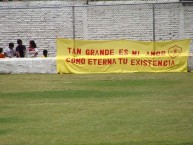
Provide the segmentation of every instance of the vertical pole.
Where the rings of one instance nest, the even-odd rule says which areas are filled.
[[[73,28],[73,50],[75,47],[75,8],[76,7],[72,6],[72,14]]]
[[[153,16],[153,49],[155,52],[155,4],[152,4]]]
[[[152,6],[153,14],[153,41],[155,41],[155,4],[152,4],[153,8]]]
[[[72,15],[73,27],[73,39],[75,39],[75,8],[76,7],[72,6]]]

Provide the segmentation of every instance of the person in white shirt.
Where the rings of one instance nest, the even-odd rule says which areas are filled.
[[[28,57],[32,58],[33,57],[37,57],[38,53],[38,49],[36,44],[34,40],[30,40],[28,50],[27,48]]]
[[[9,48],[6,48],[4,51],[5,56],[11,58],[15,57],[16,55],[16,50],[14,48],[14,44],[13,43],[9,43]]]

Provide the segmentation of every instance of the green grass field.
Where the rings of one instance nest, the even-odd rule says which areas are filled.
[[[130,73],[128,74],[95,74],[75,75],[71,74],[61,75],[36,74],[10,75],[0,75],[0,145],[193,145],[193,73]]]

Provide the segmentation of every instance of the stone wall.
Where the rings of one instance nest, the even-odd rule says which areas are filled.
[[[155,36],[155,40],[170,40],[188,38],[193,39],[193,5],[189,4],[184,5],[180,3],[153,4],[148,3],[144,4],[129,3],[119,1],[118,3],[103,2],[86,4],[86,0],[69,0],[65,1],[36,1],[14,2],[0,2],[0,47],[6,48],[9,42],[14,42],[16,46],[16,41],[18,38],[22,39],[25,45],[28,46],[29,40],[35,40],[40,50],[40,56],[43,49],[47,49],[50,56],[56,56],[56,38],[70,38],[95,40],[108,39],[126,39],[151,41]],[[155,35],[153,33],[153,8],[154,6],[155,26]],[[191,43],[191,52],[193,52],[193,43]]]

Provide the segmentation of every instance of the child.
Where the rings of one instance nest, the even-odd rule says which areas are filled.
[[[5,56],[11,58],[15,57],[16,56],[16,52],[14,48],[14,44],[13,43],[9,43],[9,48],[6,48],[4,52]]]
[[[45,48],[45,50],[43,50],[43,57],[47,57],[48,52]]]
[[[5,58],[5,55],[3,53],[3,48],[0,48],[0,58]]]

